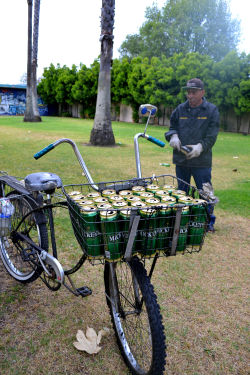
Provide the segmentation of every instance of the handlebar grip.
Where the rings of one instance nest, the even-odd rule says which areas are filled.
[[[160,140],[157,139],[151,136],[147,136],[147,138],[146,136],[147,140],[161,147],[165,147],[165,143]]]
[[[38,159],[50,151],[55,147],[53,143],[51,144],[50,144],[46,147],[35,154],[34,155],[33,157],[37,160]]]

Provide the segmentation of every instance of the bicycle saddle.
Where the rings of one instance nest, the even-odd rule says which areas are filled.
[[[53,191],[57,188],[63,187],[62,186],[62,182],[59,176],[53,173],[45,172],[36,172],[38,173],[33,173],[26,176],[24,180],[26,188],[31,191],[40,191],[49,192]]]

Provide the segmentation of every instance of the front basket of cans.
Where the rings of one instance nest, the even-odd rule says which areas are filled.
[[[182,191],[178,190],[178,180],[172,175],[163,175],[148,178],[102,183],[97,184],[98,190],[94,190],[91,184],[71,185],[64,186],[63,190],[67,199],[71,221],[75,235],[82,249],[89,259],[114,261],[123,260],[128,247],[131,255],[136,255],[142,258],[153,258],[157,252],[160,256],[167,256],[185,253],[199,252],[203,245],[208,219],[208,211],[209,203],[201,197],[196,188],[189,185]],[[136,234],[130,235],[134,217],[137,217]]]

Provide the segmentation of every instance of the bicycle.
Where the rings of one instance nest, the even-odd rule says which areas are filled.
[[[50,290],[55,291],[63,286],[76,296],[86,297],[91,295],[91,289],[85,286],[76,288],[70,276],[81,268],[86,260],[94,264],[104,264],[104,280],[106,300],[121,353],[131,373],[135,375],[160,375],[164,373],[166,353],[165,334],[160,310],[151,280],[157,260],[160,256],[171,256],[181,252],[197,252],[201,250],[204,240],[209,213],[206,209],[209,200],[193,186],[188,185],[191,196],[205,199],[202,204],[193,203],[187,200],[181,201],[174,205],[172,200],[157,205],[153,200],[150,207],[131,201],[130,206],[119,205],[110,207],[105,198],[107,190],[119,197],[119,193],[130,192],[135,188],[145,190],[154,186],[156,182],[160,185],[176,186],[178,179],[170,175],[165,175],[142,178],[138,139],[142,137],[161,147],[166,146],[163,142],[146,134],[146,130],[151,117],[155,116],[157,108],[148,104],[140,106],[140,113],[148,118],[144,132],[135,135],[134,140],[137,175],[135,179],[95,183],[92,178],[82,157],[75,143],[69,139],[60,139],[49,145],[33,156],[38,159],[62,143],[70,143],[89,183],[63,186],[60,177],[53,173],[41,172],[26,175],[24,182],[3,172],[0,176],[0,193],[2,208],[8,205],[13,208],[14,213],[0,220],[0,253],[3,264],[10,276],[24,284],[32,282],[40,278]],[[75,236],[84,253],[72,268],[64,269],[58,259],[53,212],[58,206],[68,209]],[[197,224],[197,216],[202,215],[202,230],[197,241],[196,235],[190,236],[188,244],[188,226],[195,215]],[[93,199],[96,194],[101,198],[99,204],[93,208],[92,203],[85,204],[84,211],[73,197],[77,195]],[[56,189],[61,189],[66,199],[55,201]],[[145,267],[145,259],[152,259],[151,267],[147,275]],[[199,207],[202,213],[187,212],[187,207]],[[50,236],[51,250],[49,246],[49,232]],[[181,233],[185,226],[185,233]]]

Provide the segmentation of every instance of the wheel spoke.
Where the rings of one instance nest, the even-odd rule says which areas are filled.
[[[110,265],[105,265],[105,285],[108,296],[107,301],[109,305],[113,322],[121,352],[132,372],[137,375],[162,375],[164,370],[165,360],[165,337],[163,331],[162,319],[153,289],[142,263],[136,258],[129,262],[117,263],[115,267],[112,266],[114,271],[109,273]]]
[[[9,274],[17,280],[23,283],[27,283],[35,280],[40,275],[41,271],[37,265],[38,263],[36,254],[32,252],[31,246],[24,240],[20,239],[12,241],[11,237],[2,237],[0,240],[0,252],[3,263]],[[17,193],[12,193],[6,198],[10,199],[11,203],[14,207],[15,211],[11,219],[12,221],[12,228],[18,228],[19,231],[23,233],[33,241],[44,249],[48,250],[48,237],[46,224],[36,224],[34,214],[27,215],[19,227],[18,224],[26,214],[32,211],[32,205],[28,197],[16,194]]]

